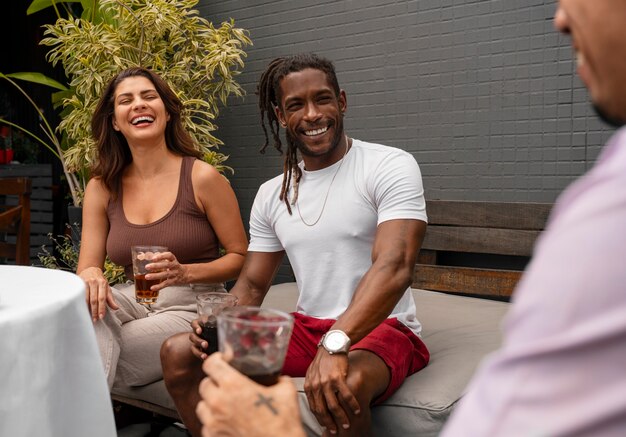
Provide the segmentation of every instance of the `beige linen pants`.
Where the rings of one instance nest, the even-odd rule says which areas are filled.
[[[212,291],[226,291],[222,284],[172,286],[161,290],[157,303],[148,307],[137,303],[135,299],[135,291],[133,282],[112,287],[113,297],[120,308],[116,310],[108,309],[103,319],[93,324],[109,388],[110,389],[116,381],[126,386],[142,386],[162,379],[162,370],[160,360],[160,348],[164,340],[176,333],[191,331],[190,324],[197,316],[196,296],[201,293]]]

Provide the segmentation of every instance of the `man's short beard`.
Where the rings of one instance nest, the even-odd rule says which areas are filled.
[[[315,153],[310,151],[307,146],[296,137],[291,134],[289,130],[285,130],[286,137],[289,144],[295,146],[300,152],[304,156],[311,157],[315,157],[326,154],[331,152],[337,148],[341,140],[343,132],[343,125],[344,124],[340,123],[336,125],[335,133],[332,139],[331,145],[330,149],[326,152],[322,153]]]
[[[603,109],[597,105],[593,103],[593,107],[596,113],[601,120],[611,126],[617,128],[619,128],[626,124],[626,121],[610,115]]]

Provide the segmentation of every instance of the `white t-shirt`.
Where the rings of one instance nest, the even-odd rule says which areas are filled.
[[[296,311],[316,318],[337,319],[348,307],[358,284],[371,265],[371,253],[378,224],[393,219],[415,219],[427,222],[421,174],[418,165],[412,155],[399,149],[355,140],[344,158],[331,166],[317,171],[304,171],[299,184],[298,202],[302,216],[307,223],[314,223],[324,208],[320,220],[313,226],[307,226],[302,221],[296,205],[292,207],[292,216],[288,213],[286,205],[279,198],[283,175],[278,176],[261,185],[253,204],[250,221],[250,251],[273,252],[285,250],[294,272],[300,293]],[[419,335],[421,328],[415,314],[415,303],[408,288],[389,317],[395,317]],[[322,206],[328,192],[326,206]]]

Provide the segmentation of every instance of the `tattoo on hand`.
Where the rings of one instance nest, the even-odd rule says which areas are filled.
[[[273,406],[272,401],[273,403],[273,398],[271,397],[266,397],[263,395],[259,393],[257,402],[254,405],[258,407],[261,406],[266,406],[274,415],[278,415],[278,413],[277,409]]]

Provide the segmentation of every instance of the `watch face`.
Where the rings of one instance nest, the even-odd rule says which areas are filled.
[[[324,344],[327,349],[333,351],[337,351],[341,349],[345,344],[345,337],[341,333],[337,332],[331,332],[325,337]]]

